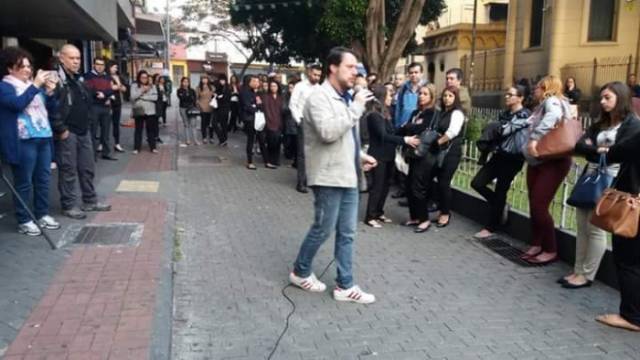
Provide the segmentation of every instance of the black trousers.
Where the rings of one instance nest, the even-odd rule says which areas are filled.
[[[456,149],[452,153],[451,151],[447,154],[441,167],[434,166],[435,172],[435,177],[437,181],[435,188],[437,190],[438,198],[438,208],[443,216],[450,214],[452,202],[452,197],[451,182],[461,160],[461,153],[460,149]]]
[[[249,164],[253,163],[253,154],[254,144],[257,139],[259,145],[262,156],[265,164],[268,162],[267,157],[265,133],[264,131],[257,132],[254,128],[254,121],[252,120],[250,121],[246,121],[244,125],[247,136],[246,150],[247,160]]]
[[[620,290],[621,299],[619,312],[622,317],[636,326],[640,326],[640,236],[633,239],[622,238],[614,235],[613,237],[612,248]]]
[[[284,155],[286,159],[293,159],[295,165],[295,160],[297,152],[297,134],[285,134],[283,140]]]
[[[369,191],[369,195],[365,218],[365,222],[371,220],[380,218],[384,213],[384,207],[387,196],[389,192],[390,184],[391,179],[395,165],[394,161],[380,161],[376,167],[371,170],[371,176],[372,182]]]
[[[237,123],[239,119],[239,111],[240,107],[239,102],[231,102],[230,109],[230,115],[228,124],[227,128],[227,132],[232,131],[234,132],[237,131]]]
[[[306,187],[307,185],[306,168],[305,164],[304,141],[304,136],[303,127],[300,123],[297,128],[297,151],[295,163],[296,163],[297,175],[297,187]]]
[[[112,128],[114,140],[115,145],[116,144],[120,144],[120,130],[121,110],[121,106],[116,106],[112,107]]]
[[[487,200],[490,207],[488,215],[488,219],[485,224],[485,228],[490,231],[495,231],[500,227],[503,210],[505,206],[508,192],[512,182],[515,177],[522,168],[525,160],[520,157],[502,153],[494,153],[488,162],[480,169],[471,182],[471,187]],[[487,186],[496,179],[496,185],[494,191]]]
[[[201,112],[201,135],[203,140],[207,139],[208,138],[213,139],[213,130],[212,123],[213,113],[211,112]]]
[[[218,138],[219,144],[221,144],[227,141],[227,135],[223,121],[226,119],[222,119],[219,115],[220,115],[216,110],[211,118],[211,128]],[[213,135],[211,135],[211,139],[213,139]]]
[[[267,162],[276,165],[280,166],[280,160],[281,144],[282,132],[279,130],[272,130],[266,129],[262,132],[264,132],[266,136],[267,154]]]
[[[90,109],[91,125],[91,131],[93,139],[99,139],[99,142],[102,146],[102,156],[110,156],[111,150],[111,144],[110,139],[111,133],[112,117],[111,110],[109,107],[101,105],[92,105]],[[94,149],[97,149],[97,145],[94,143]],[[98,134],[98,128],[100,133]]]
[[[158,117],[154,115],[146,115],[144,116],[135,117],[134,145],[134,150],[140,151],[142,142],[142,134],[145,127],[147,134],[147,139],[150,150],[154,150],[156,147],[156,141],[159,132],[158,127]]]
[[[230,108],[219,108],[214,111],[215,115],[215,118],[220,125],[220,128],[226,140],[229,129],[229,126]]]
[[[407,197],[410,215],[410,219],[422,222],[429,220],[428,206],[429,196],[429,188],[432,182],[434,163],[433,159],[426,156],[422,158],[413,158],[409,160],[409,168],[407,186]]]

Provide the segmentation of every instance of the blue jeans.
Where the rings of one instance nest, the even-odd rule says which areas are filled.
[[[50,138],[34,138],[36,139],[21,140],[19,151],[19,163],[12,165],[12,169],[14,181],[14,186],[17,192],[27,205],[30,204],[33,190],[33,211],[37,220],[49,213],[49,188],[51,175],[52,145]],[[32,221],[26,209],[14,197],[14,201],[16,208],[16,217],[19,224],[23,224]]]
[[[357,188],[346,188],[313,186],[312,190],[314,194],[314,204],[315,214],[314,221],[302,244],[294,266],[294,272],[297,276],[306,277],[311,276],[313,259],[321,245],[327,240],[334,228],[336,232],[335,252],[334,256],[337,264],[337,273],[336,284],[344,290],[353,286],[352,265],[352,250],[356,232],[359,195]]]

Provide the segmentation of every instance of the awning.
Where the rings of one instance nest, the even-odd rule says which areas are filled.
[[[0,34],[7,36],[40,37],[40,38],[82,40],[101,40],[112,41],[117,39],[119,12],[128,10],[118,6],[120,1],[123,5],[128,1],[112,0],[102,0],[98,1],[82,0],[4,0],[2,4],[2,9],[0,13]]]
[[[164,31],[161,18],[158,16],[147,14],[136,14],[135,21],[136,28],[135,35],[136,40],[140,42],[160,42],[165,41]]]

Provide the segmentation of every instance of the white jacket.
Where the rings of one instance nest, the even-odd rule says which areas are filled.
[[[355,137],[359,140],[359,120],[364,110],[364,106],[353,101],[349,107],[343,99],[327,80],[321,86],[314,88],[307,100],[303,112],[304,146],[306,161],[307,182],[309,186],[326,186],[331,187],[358,188],[358,173],[356,169],[356,151],[361,152],[352,132],[356,132]]]

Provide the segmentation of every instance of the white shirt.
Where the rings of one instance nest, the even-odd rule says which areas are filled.
[[[289,108],[295,121],[299,125],[302,119],[304,107],[307,100],[313,89],[319,87],[319,84],[312,85],[308,80],[304,80],[295,85],[293,92],[292,92],[289,104]]]
[[[458,136],[463,126],[465,121],[465,117],[463,112],[459,110],[454,110],[451,115],[450,122],[448,129],[445,131],[445,135],[450,139],[454,139],[457,135]]]

